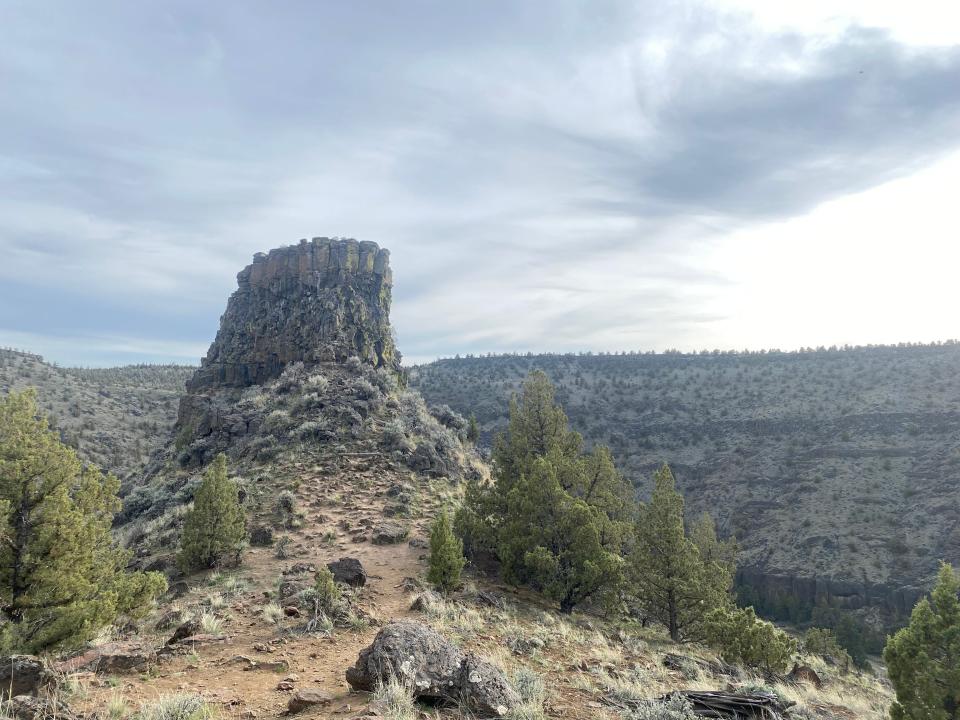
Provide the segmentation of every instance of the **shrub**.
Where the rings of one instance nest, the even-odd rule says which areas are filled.
[[[388,720],[415,720],[417,715],[413,692],[411,687],[395,676],[391,676],[386,683],[379,684],[374,691],[374,699],[377,704],[384,708],[383,712]]]
[[[542,705],[546,698],[546,690],[541,676],[537,673],[525,667],[520,667],[513,675],[513,684],[524,703],[530,703],[538,705]]]
[[[322,566],[315,574],[314,590],[316,594],[315,596],[318,607],[328,614],[334,613],[338,608],[341,596],[341,592],[334,579],[333,574],[326,566]]]
[[[227,476],[226,456],[221,453],[209,467],[195,496],[193,509],[185,517],[178,563],[184,571],[202,568],[212,568],[224,562],[238,563],[246,539],[245,518],[239,500],[237,486]]]
[[[203,613],[200,618],[200,624],[204,633],[217,636],[221,635],[223,630],[223,621],[218,617],[212,613]]]
[[[294,421],[288,411],[277,409],[270,412],[265,419],[263,425],[265,430],[278,436],[285,434],[294,426]]]
[[[704,632],[706,642],[718,650],[727,662],[755,667],[772,672],[785,672],[797,648],[796,641],[770,623],[757,618],[753,608],[717,608],[706,614]]]
[[[836,636],[832,630],[814,627],[807,630],[803,639],[802,650],[807,653],[831,657],[835,659],[842,668],[847,669],[851,661],[850,655],[839,643]]]
[[[291,526],[296,517],[297,508],[295,495],[289,490],[283,490],[277,497],[274,509],[274,512],[278,522],[287,527]]]
[[[414,444],[407,436],[406,430],[401,419],[394,419],[387,423],[384,428],[382,434],[382,441],[385,447],[389,450],[397,450],[406,453],[412,452],[414,448]]]
[[[664,701],[650,701],[624,713],[625,720],[698,720],[699,716],[695,714],[691,705],[685,696],[679,694],[675,694]]]
[[[463,543],[453,533],[449,516],[444,509],[438,516],[434,522],[431,530],[428,581],[445,593],[459,586],[461,572],[466,561],[463,555]]]
[[[275,541],[274,546],[275,557],[278,559],[286,559],[290,557],[290,551],[292,543],[290,536],[285,535],[280,537]]]
[[[326,391],[329,385],[329,380],[324,376],[318,373],[315,373],[306,378],[303,384],[303,391],[306,393],[322,393]]]
[[[261,613],[267,622],[275,624],[279,622],[284,616],[283,608],[279,604],[273,603],[269,603],[262,608]]]
[[[138,720],[215,720],[219,715],[201,696],[181,694],[163,696],[149,705],[143,707],[138,715]]]

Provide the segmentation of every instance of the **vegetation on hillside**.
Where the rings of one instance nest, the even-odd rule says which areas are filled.
[[[463,554],[463,542],[454,535],[449,515],[445,509],[438,514],[431,528],[429,566],[427,578],[437,589],[445,593],[456,588],[460,582],[461,573],[465,564],[466,560]]]
[[[567,613],[590,601],[615,616],[623,610],[626,597],[641,607],[646,617],[664,624],[673,642],[695,639],[709,642],[734,661],[778,672],[785,671],[798,646],[781,631],[757,618],[752,608],[737,609],[733,602],[733,579],[736,566],[735,541],[719,541],[710,517],[699,519],[687,533],[683,497],[676,489],[671,469],[665,465],[655,475],[655,487],[650,503],[637,505],[628,486],[616,470],[608,449],[598,446],[589,454],[582,453],[580,436],[571,430],[563,410],[555,401],[553,387],[543,372],[533,372],[524,384],[522,395],[511,400],[510,422],[505,433],[496,439],[492,483],[473,482],[457,515],[457,530],[475,556],[488,554],[496,558],[503,576],[509,583],[530,585],[558,603],[561,611]]]
[[[125,570],[130,554],[117,548],[109,532],[113,518],[120,505],[117,495],[119,483],[113,475],[103,475],[95,466],[82,464],[73,450],[64,446],[39,412],[34,391],[27,391],[0,397],[0,539],[0,594],[4,624],[0,633],[0,648],[4,652],[35,652],[48,649],[73,647],[94,637],[101,628],[123,617],[135,618],[145,613],[167,584],[159,573],[129,573]]]
[[[510,399],[532,369],[547,372],[573,427],[584,435],[585,447],[608,445],[624,475],[645,495],[647,477],[666,461],[673,469],[692,516],[710,510],[722,535],[736,535],[741,547],[741,599],[767,614],[796,623],[839,624],[843,615],[828,606],[817,610],[817,593],[787,596],[779,591],[795,578],[836,579],[840,595],[853,585],[860,594],[851,604],[878,605],[886,615],[866,617],[854,635],[864,636],[871,653],[883,647],[879,620],[897,623],[917,597],[897,589],[931,583],[940,558],[960,564],[960,488],[955,481],[960,462],[960,344],[810,350],[801,352],[538,355],[510,355],[448,359],[411,369],[411,382],[430,403],[444,403],[463,414],[475,414],[482,430],[481,445],[492,445],[494,436],[508,426]]]
[[[186,380],[195,368],[175,365],[137,365],[99,369],[63,368],[46,362],[38,355],[0,349],[0,394],[32,388],[37,390],[37,403],[62,441],[77,451],[79,457],[126,481],[143,467],[152,453],[164,443],[176,418],[178,401]]]
[[[960,581],[950,565],[942,564],[937,583],[930,597],[921,599],[913,610],[909,625],[890,638],[884,652],[890,678],[896,691],[896,700],[891,709],[892,720],[957,720],[960,716]]]

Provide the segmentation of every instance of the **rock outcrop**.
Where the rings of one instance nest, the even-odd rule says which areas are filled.
[[[400,678],[411,687],[415,697],[427,700],[465,704],[473,714],[483,717],[503,717],[522,701],[499,669],[476,657],[465,653],[427,625],[406,621],[391,623],[382,629],[370,646],[362,650],[355,665],[347,670],[346,679],[353,689],[371,691],[392,677]]]
[[[215,387],[246,387],[278,377],[286,365],[297,361],[306,363],[343,361],[354,355],[377,366],[399,367],[399,356],[391,336],[389,320],[392,280],[388,252],[374,243],[345,239],[318,238],[256,255],[253,262],[238,274],[238,288],[229,300],[216,337],[196,374],[186,384],[191,394]]]
[[[392,280],[388,250],[379,248],[375,243],[344,239],[317,238],[255,255],[253,263],[238,273],[238,288],[229,299],[216,336],[200,366],[186,384],[187,393],[181,397],[175,431],[178,450],[189,447],[195,440],[207,438],[203,448],[194,448],[180,459],[183,465],[202,465],[215,453],[235,445],[238,439],[257,432],[263,419],[258,412],[241,412],[237,403],[241,389],[279,379],[286,368],[302,366],[306,369],[322,364],[346,364],[352,358],[359,358],[362,366],[400,371],[400,354],[394,346],[389,319]]]

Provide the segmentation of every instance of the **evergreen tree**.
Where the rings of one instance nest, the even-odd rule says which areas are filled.
[[[153,599],[167,588],[160,573],[125,573],[130,554],[116,547],[110,533],[113,516],[121,508],[117,495],[119,481],[112,475],[105,476],[94,466],[82,466],[75,452],[62,444],[45,419],[39,418],[34,390],[0,398],[0,539],[0,596],[5,624],[0,634],[0,652],[31,652],[76,646],[92,638],[100,629],[122,617],[137,618],[149,610]]]
[[[535,370],[525,380],[520,398],[513,397],[510,402],[510,414],[507,432],[499,436],[494,445],[493,457],[497,482],[500,487],[500,494],[505,496],[513,482],[529,472],[536,458],[551,457],[554,462],[564,459],[572,460],[579,458],[582,448],[582,437],[569,428],[568,419],[562,408],[555,401],[555,389],[543,371]]]
[[[717,607],[706,614],[703,625],[703,639],[710,645],[718,649],[727,662],[755,667],[769,672],[784,673],[797,649],[796,641],[769,622],[758,619],[752,606],[745,609],[725,607]]]
[[[226,456],[221,452],[206,471],[202,481],[195,494],[193,507],[186,515],[182,532],[180,553],[178,561],[184,571],[211,568],[227,562],[238,563],[247,536],[244,513],[239,501],[238,488],[227,476]]]
[[[445,593],[457,587],[459,583],[462,569],[466,561],[463,555],[463,542],[454,535],[448,513],[444,510],[436,517],[431,530],[428,581]]]
[[[937,583],[929,599],[923,598],[914,606],[909,624],[888,640],[883,656],[887,665],[888,675],[896,692],[896,701],[890,710],[893,720],[960,720],[960,590],[960,582],[950,564],[942,564]]]
[[[466,436],[469,442],[476,444],[480,438],[480,428],[475,414],[471,414],[468,420],[468,424]]]
[[[704,560],[696,543],[686,535],[684,525],[684,504],[682,495],[676,490],[674,477],[669,467],[665,465],[655,474],[655,487],[650,503],[642,508],[636,532],[636,544],[631,557],[631,572],[635,594],[648,614],[665,625],[674,641],[697,638],[702,629],[703,618],[711,610],[730,606],[734,567],[719,549],[716,557]],[[707,550],[713,546],[706,537]]]
[[[544,372],[532,371],[524,383],[521,396],[511,398],[509,423],[506,432],[496,436],[493,451],[493,483],[473,482],[467,486],[464,502],[455,518],[455,529],[469,555],[485,554],[496,555],[499,538],[498,528],[509,511],[508,496],[514,485],[531,470],[535,460],[549,456],[554,463],[579,458],[582,440],[579,435],[569,429],[567,419],[562,409],[554,403],[555,391]]]
[[[619,555],[632,544],[632,527],[636,508],[630,486],[615,469],[608,449],[598,448],[588,455],[582,454],[582,437],[570,429],[564,412],[554,401],[555,391],[543,371],[533,371],[524,383],[522,395],[511,400],[509,428],[495,441],[493,484],[473,483],[468,486],[464,502],[455,519],[455,529],[469,554],[487,553],[499,559],[506,580],[533,586],[559,602],[565,612],[588,599],[611,599],[621,585],[623,563]]]
[[[586,600],[599,599],[608,605],[614,600],[621,585],[622,561],[617,547],[604,546],[601,540],[602,513],[564,491],[557,478],[556,468],[545,458],[538,459],[527,477],[522,477],[510,492],[508,510],[499,533],[498,553],[505,579],[516,584],[529,584],[559,603],[561,611],[568,612]]]

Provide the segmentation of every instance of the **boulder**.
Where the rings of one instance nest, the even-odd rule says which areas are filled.
[[[57,664],[58,671],[65,673],[71,673],[80,670],[88,670],[105,673],[121,673],[144,669],[157,660],[157,654],[154,648],[142,641],[123,641],[108,643],[94,647],[82,653]]]
[[[0,662],[0,697],[5,697],[25,695],[35,695],[44,687],[52,682],[53,676],[38,657],[30,655],[13,655],[3,658]]]
[[[328,563],[327,567],[332,573],[335,581],[340,582],[353,587],[361,587],[365,585],[367,579],[367,575],[360,561],[356,558],[344,557],[336,561]]]
[[[401,542],[406,539],[409,533],[409,528],[404,524],[395,521],[385,520],[376,525],[373,530],[372,542],[378,545],[395,544]]]
[[[410,610],[418,612],[425,612],[429,606],[438,604],[442,599],[438,593],[428,589],[421,592],[414,600],[410,607]]]
[[[30,695],[15,695],[3,704],[2,711],[4,717],[16,720],[72,720],[77,717],[66,704],[57,699],[48,697],[40,698]]]
[[[500,669],[488,662],[469,654],[461,667],[461,675],[459,684],[460,696],[472,712],[482,717],[503,717],[522,702],[516,691],[510,684]]]
[[[322,690],[317,688],[311,689],[302,689],[298,691],[292,696],[288,702],[288,711],[292,714],[298,713],[304,710],[312,707],[329,705],[333,699],[329,694]]]
[[[397,498],[405,496],[409,498],[412,496],[413,488],[409,483],[395,482],[385,491],[385,495],[392,498]]]
[[[420,623],[403,621],[390,623],[380,631],[370,646],[361,651],[357,661],[346,673],[347,682],[356,690],[372,691],[376,686],[395,676],[410,684],[415,698],[438,702],[462,703],[472,712],[482,717],[502,717],[519,704],[521,699],[498,668],[478,658],[466,654],[430,627]]]
[[[167,641],[166,645],[174,645],[189,637],[196,635],[201,632],[201,623],[197,620],[188,620],[177,627],[172,636]]]
[[[409,680],[417,697],[439,700],[453,699],[458,688],[461,667],[465,658],[464,653],[431,628],[420,623],[402,621],[389,624],[380,631],[370,646],[361,651],[355,665],[346,671],[346,680],[356,690],[373,691],[378,685],[394,676]]]
[[[822,687],[823,683],[818,673],[812,667],[805,665],[800,665],[795,663],[793,668],[787,676],[787,679],[792,682],[804,682],[809,683],[818,689]]]

